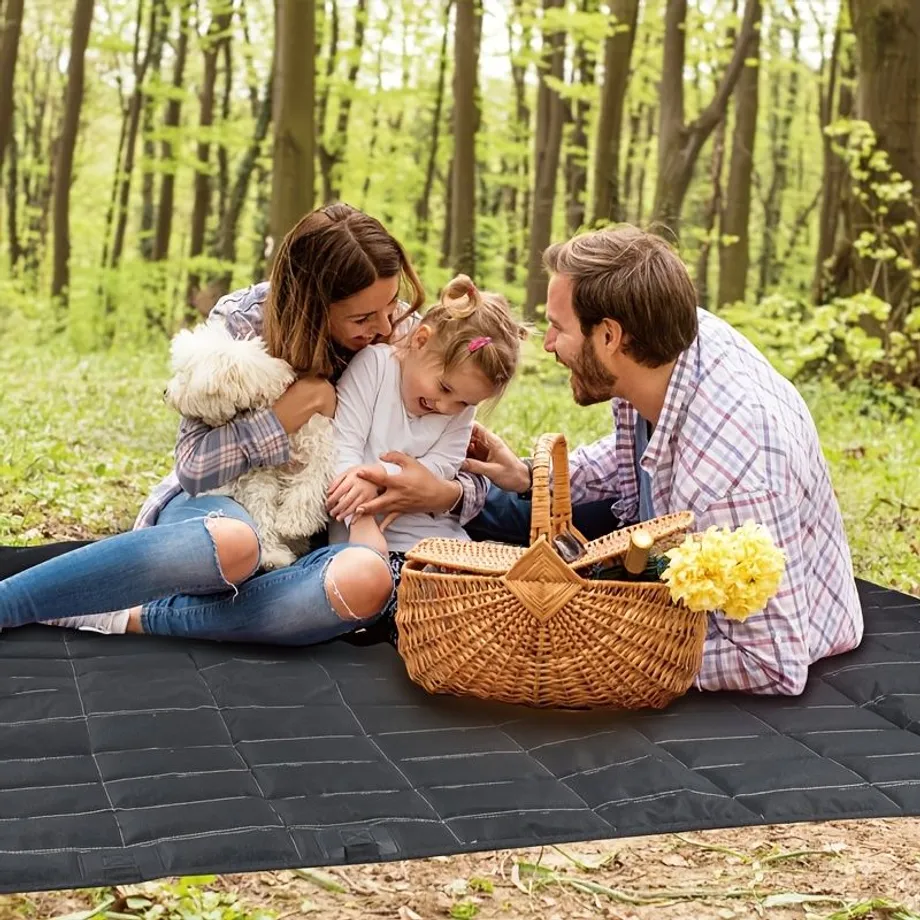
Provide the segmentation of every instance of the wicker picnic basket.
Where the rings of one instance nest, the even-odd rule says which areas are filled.
[[[597,563],[615,560],[628,550],[630,527],[589,543],[572,526],[567,447],[562,435],[542,435],[534,459],[531,541],[529,548],[443,539],[424,540],[408,555],[400,584],[396,620],[401,654],[411,679],[432,693],[447,693],[543,707],[578,708],[662,708],[689,688],[701,664],[707,616],[671,602],[668,586],[660,582],[589,580],[582,576]],[[661,517],[642,525],[654,538],[653,553],[660,553],[682,541],[694,518],[687,512]],[[579,541],[586,552],[568,564],[556,548],[559,538]]]

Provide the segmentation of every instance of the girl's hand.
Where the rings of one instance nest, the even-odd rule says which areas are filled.
[[[273,409],[285,431],[289,434],[296,432],[315,414],[321,414],[330,418],[334,416],[336,407],[335,387],[327,380],[315,377],[304,377],[293,382],[279,399],[273,404]]]
[[[359,512],[363,505],[378,495],[378,489],[374,484],[360,477],[360,472],[372,469],[382,470],[382,467],[366,466],[358,466],[350,469],[336,478],[330,486],[327,502],[327,511],[333,519],[340,521]]]

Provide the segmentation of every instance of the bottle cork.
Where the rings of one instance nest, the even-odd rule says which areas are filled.
[[[641,575],[647,566],[651,548],[654,541],[649,532],[643,529],[637,529],[630,534],[630,544],[624,559],[624,567],[629,574],[636,576]]]

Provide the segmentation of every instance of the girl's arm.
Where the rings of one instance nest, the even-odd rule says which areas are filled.
[[[339,475],[354,467],[363,465],[365,449],[373,423],[373,416],[377,393],[381,384],[381,360],[387,360],[386,356],[372,348],[365,348],[353,357],[338,383],[336,390],[337,401],[333,424],[336,453],[335,475]]]
[[[466,458],[472,432],[475,411],[472,407],[451,419],[443,433],[429,451],[417,458],[419,462],[435,475],[444,480],[454,480],[457,476],[461,465]],[[399,468],[391,464],[383,464],[388,468],[388,472],[399,472]]]

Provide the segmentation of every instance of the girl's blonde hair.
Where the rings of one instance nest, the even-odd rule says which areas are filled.
[[[345,360],[337,353],[330,334],[330,305],[354,295],[382,278],[399,277],[401,290],[408,296],[409,308],[393,318],[394,325],[424,304],[423,287],[403,247],[376,219],[345,203],[335,203],[306,214],[285,237],[274,258],[270,276],[269,296],[265,302],[263,336],[271,355],[285,360],[298,372],[329,378],[342,369]]]
[[[516,372],[520,357],[521,343],[526,336],[526,330],[512,318],[510,305],[503,295],[478,289],[469,277],[461,274],[452,279],[441,292],[439,301],[425,313],[421,323],[432,331],[426,347],[432,347],[448,371],[466,361],[479,370],[495,388],[495,398],[500,397]]]

